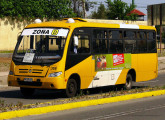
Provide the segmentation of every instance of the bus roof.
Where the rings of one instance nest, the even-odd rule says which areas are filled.
[[[75,23],[69,23],[68,20],[70,18],[64,18],[63,20],[59,21],[51,21],[47,22],[35,23],[29,25],[24,28],[31,28],[46,27],[58,27],[67,28],[71,29],[69,28],[85,27],[93,27],[108,28],[118,28],[133,29],[141,29],[156,30],[155,27],[149,26],[140,25],[128,24],[123,23],[119,24],[102,23],[94,22],[89,22],[83,19],[79,18],[73,18],[74,22]]]

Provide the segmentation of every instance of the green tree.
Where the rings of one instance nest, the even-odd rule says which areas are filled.
[[[12,15],[14,11],[14,9],[13,0],[0,0],[0,16],[1,18],[5,16],[12,16]]]
[[[78,18],[79,17],[85,17],[86,10],[87,11],[89,11],[89,9],[93,8],[96,3],[97,2],[88,1],[90,0],[71,0],[71,4],[72,2],[71,6],[73,9],[75,14],[76,12]]]
[[[92,18],[97,19],[107,19],[107,14],[105,6],[101,3],[99,7],[98,8],[97,12],[94,11],[92,14]]]
[[[136,19],[136,15],[135,14],[130,16],[127,16],[127,14],[137,6],[133,5],[128,6],[128,4],[120,0],[115,0],[112,2],[111,0],[107,0],[106,3],[108,4],[108,8],[107,15],[108,19],[112,19],[125,20],[130,20],[128,19],[133,20],[131,19],[135,20]]]
[[[45,18],[50,19],[54,18],[56,19],[66,17],[74,17],[75,15],[72,8],[71,7],[71,1],[69,0],[0,0],[0,16],[1,18],[7,16],[9,16],[13,18],[24,18],[28,19],[39,18]]]

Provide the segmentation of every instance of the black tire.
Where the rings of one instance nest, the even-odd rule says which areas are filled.
[[[35,90],[36,89],[30,88],[26,88],[20,87],[20,90],[23,96],[27,98],[32,96],[34,94]]]
[[[69,98],[76,96],[78,90],[77,87],[77,82],[73,79],[69,79],[67,83],[66,93],[66,97],[70,97]]]
[[[126,78],[126,82],[124,86],[124,87],[126,90],[130,90],[132,87],[132,83],[133,79],[131,74],[128,73]]]

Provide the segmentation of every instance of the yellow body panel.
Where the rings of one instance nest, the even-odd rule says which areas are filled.
[[[92,60],[92,56],[89,57],[76,65],[69,69],[70,70],[65,71],[65,76],[67,80],[68,80],[71,75],[74,74],[78,74],[80,76],[81,82],[81,87],[79,88],[83,89],[88,88],[88,87],[92,81],[94,77],[96,74],[94,71],[95,71],[95,60]]]
[[[126,82],[126,77],[129,70],[130,69],[123,69],[116,83],[114,84],[116,85],[121,84],[125,84]]]
[[[137,68],[137,77],[136,75],[137,79],[137,82],[149,80],[153,79],[157,77],[158,73],[157,70],[158,72],[157,65],[158,67],[158,62],[157,53],[149,53],[147,54],[138,54],[137,66],[136,70]]]

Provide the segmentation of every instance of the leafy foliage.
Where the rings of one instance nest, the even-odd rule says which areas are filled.
[[[99,6],[97,12],[93,12],[92,14],[92,18],[97,19],[107,19],[107,14],[105,6],[103,4],[99,4],[101,5]]]
[[[97,2],[92,2],[88,0],[71,0],[71,6],[73,9],[75,14],[76,12],[78,18],[79,17],[84,17],[83,13],[84,14],[87,10],[88,11],[92,8],[93,8],[96,3]]]
[[[130,16],[126,15],[137,6],[133,5],[128,6],[128,4],[120,0],[115,0],[112,2],[111,0],[107,0],[106,3],[108,4],[108,8],[107,15],[108,19],[112,19],[125,20],[135,20],[137,19],[137,15],[135,14],[131,14]]]
[[[69,0],[0,0],[0,15],[1,19],[3,17],[10,16],[10,17],[19,19],[22,18],[30,19],[37,18],[45,18],[50,19],[54,18],[56,19],[66,17],[74,17],[75,15],[71,7],[71,1]]]

